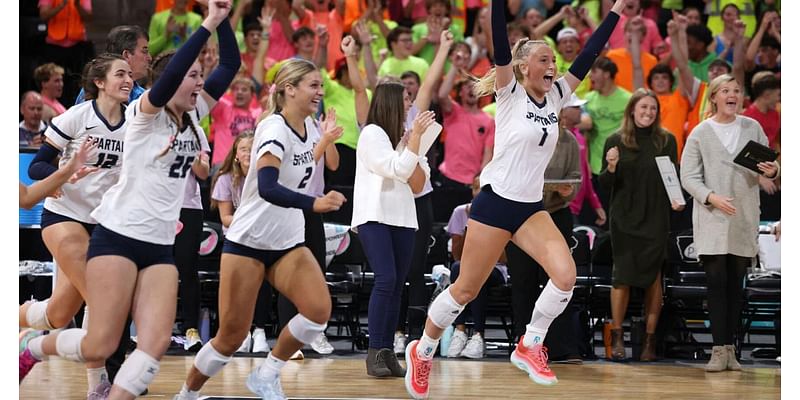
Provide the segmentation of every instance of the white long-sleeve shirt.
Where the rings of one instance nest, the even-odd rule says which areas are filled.
[[[430,173],[426,157],[421,157],[400,145],[398,150],[393,149],[387,133],[379,126],[372,124],[363,128],[358,141],[356,153],[356,172],[354,185],[352,227],[355,228],[367,222],[376,222],[393,226],[418,229],[414,196],[408,181],[418,164],[428,177]]]

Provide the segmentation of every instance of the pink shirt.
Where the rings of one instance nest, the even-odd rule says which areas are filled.
[[[426,8],[426,1],[419,0],[415,0],[414,6],[412,10],[412,19],[416,22],[418,22],[425,19],[428,15]],[[403,9],[407,6],[409,0],[402,0]]]
[[[579,146],[581,167],[581,185],[576,195],[570,204],[570,209],[573,215],[579,215],[586,197],[593,209],[602,208],[601,202],[593,187],[591,179],[591,172],[589,167],[586,140],[579,130],[574,128],[570,130],[574,135]]]
[[[239,108],[234,106],[231,93],[226,93],[220,100],[211,113],[212,121],[211,125],[215,135],[214,140],[215,145],[213,150],[212,161],[212,165],[217,165],[222,163],[227,155],[230,151],[236,137],[242,132],[246,130],[255,130],[256,122],[263,110],[255,98],[251,102],[248,109]]]
[[[267,53],[267,57],[276,60],[283,60],[291,58],[297,53],[291,41],[291,37],[285,37],[280,23],[276,20],[271,26],[269,47]],[[291,22],[293,29],[296,30],[301,26],[306,26],[312,29],[316,28],[312,25],[313,18],[313,14],[310,10],[306,10],[305,16],[299,20],[295,20]]]
[[[457,102],[451,100],[452,108],[451,113],[444,113],[444,127],[446,131],[444,160],[438,169],[449,179],[466,184],[471,184],[475,176],[480,172],[484,151],[487,147],[491,148],[494,146],[495,126],[494,120],[486,112],[469,113]]]
[[[648,18],[643,18],[647,32],[645,37],[641,44],[641,48],[643,52],[654,53],[654,48],[663,41],[659,33],[658,28],[655,22]],[[626,47],[626,43],[624,29],[628,17],[624,15],[621,15],[619,21],[611,35],[608,42],[611,49],[622,48]]]
[[[45,106],[48,106],[54,110],[55,114],[55,116],[57,116],[65,112],[66,108],[56,99],[50,99],[44,96],[41,96],[42,101]]]

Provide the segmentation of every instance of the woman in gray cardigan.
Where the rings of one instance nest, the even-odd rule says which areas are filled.
[[[687,140],[681,162],[681,181],[686,191],[694,198],[693,219],[695,248],[705,269],[707,279],[709,316],[714,346],[711,359],[705,368],[709,372],[742,369],[735,356],[734,336],[739,323],[742,303],[744,275],[758,251],[757,240],[759,220],[759,189],[757,173],[733,163],[733,159],[750,140],[767,146],[768,140],[757,121],[737,114],[741,107],[743,95],[740,84],[729,74],[715,78],[708,87],[708,105],[711,109],[711,117],[697,125]],[[773,161],[758,164],[763,176],[774,180],[779,174],[779,165]]]

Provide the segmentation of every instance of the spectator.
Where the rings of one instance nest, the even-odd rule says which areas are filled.
[[[589,164],[593,175],[598,175],[601,170],[603,155],[603,147],[607,138],[620,128],[623,118],[623,113],[631,94],[627,91],[617,86],[615,82],[615,76],[617,72],[617,65],[608,58],[600,57],[594,64],[590,73],[590,77],[593,91],[587,94],[585,108],[592,120],[591,131],[588,138],[589,148]]]
[[[644,32],[642,36],[641,47],[643,53],[655,54],[657,49],[660,47],[663,41],[659,33],[657,25],[652,19],[641,17],[641,0],[626,0],[626,6],[614,31],[609,40],[609,47],[612,49],[625,49],[629,43],[627,36],[627,32],[629,28],[628,21],[635,18],[641,20],[643,25],[641,28]]]
[[[430,65],[433,61],[442,31],[449,30],[452,34],[455,41],[462,41],[465,33],[453,23],[451,0],[426,0],[424,1],[428,15],[427,21],[415,24],[412,28],[412,38],[414,42],[412,53],[426,61]]]
[[[130,65],[133,74],[134,84],[129,97],[129,103],[141,96],[145,89],[142,85],[147,79],[151,58],[148,48],[148,35],[142,28],[137,25],[121,25],[113,28],[108,34],[106,40],[106,52],[119,55]],[[84,101],[84,95],[82,88],[74,104],[78,104]]]
[[[736,6],[739,13],[739,17],[746,25],[745,37],[749,38],[753,36],[757,22],[754,5],[757,1],[749,0],[726,0],[724,1],[709,1],[706,5],[706,13],[708,16],[706,25],[713,35],[717,35],[724,31],[724,12],[729,3]],[[758,1],[760,3],[768,3],[770,0]]]
[[[778,178],[779,166],[774,162],[758,163],[760,174],[734,165],[733,159],[749,140],[768,146],[768,139],[758,123],[750,118],[737,115],[743,100],[741,85],[730,75],[722,75],[711,82],[708,89],[708,102],[712,116],[699,124],[688,138],[681,164],[681,181],[684,188],[694,199],[693,216],[695,250],[705,270],[708,290],[708,306],[713,345],[711,359],[705,368],[707,372],[742,369],[736,358],[734,343],[736,331],[740,324],[744,276],[758,252],[759,202],[758,176],[773,179]]]
[[[62,96],[64,85],[63,77],[65,70],[61,67],[52,63],[47,63],[38,67],[34,71],[34,78],[40,88],[43,105],[42,119],[49,124],[51,119],[65,112],[66,108],[59,102],[58,98]]]
[[[723,6],[721,16],[724,28],[722,32],[714,37],[715,51],[717,58],[725,60],[729,63],[733,63],[733,47],[736,37],[735,22],[740,20],[740,12],[738,7],[734,3],[730,3]]]
[[[327,61],[327,47],[328,37],[327,32],[323,30],[319,30],[320,34],[317,35],[310,27],[302,26],[293,32],[291,39],[296,53],[294,57],[303,59],[314,62],[320,68],[324,68]],[[320,45],[318,49],[315,43],[319,35]]]
[[[690,95],[696,93],[700,82],[692,80],[693,87],[684,89],[683,84],[679,83],[676,89],[672,90],[676,83],[672,70],[666,65],[658,64],[651,71],[647,79],[648,86],[656,95],[659,103],[659,107],[661,128],[669,132],[675,139],[677,151],[677,161],[680,159],[686,135],[684,128],[688,115],[696,99]]]
[[[556,24],[551,25],[549,29],[536,30],[545,22],[545,17],[547,14],[542,14],[535,8],[529,8],[524,13],[524,17],[519,20],[518,24],[525,27],[530,33],[526,36],[534,40],[545,40],[551,48],[556,49],[556,42],[547,34]],[[487,22],[488,24],[488,7],[485,7],[486,12]],[[510,38],[511,43],[516,43],[511,36]],[[485,30],[490,32],[490,28]]]
[[[324,67],[329,71],[334,69],[336,61],[344,57],[340,47],[344,32],[343,23],[345,0],[319,0],[313,2],[313,9],[314,23],[317,27],[324,26],[328,33],[329,39],[327,45],[327,52],[328,58],[327,63]]]
[[[591,123],[591,117],[587,114],[582,114],[581,106],[586,104],[588,100],[581,100],[574,94],[568,105],[563,108],[561,112],[560,122],[563,128],[569,131],[574,135],[579,148],[579,153],[581,176],[581,182],[574,198],[570,203],[570,207],[572,214],[576,217],[580,215],[585,199],[596,214],[597,218],[594,223],[598,226],[604,225],[606,221],[606,214],[602,204],[592,184],[592,176],[588,160],[588,149],[586,139],[578,127],[584,117],[590,125]]]
[[[704,82],[709,82],[708,71],[712,62],[717,59],[716,54],[708,51],[709,46],[713,43],[713,37],[707,27],[699,25],[690,25],[685,29],[686,35],[686,41],[688,61],[688,65],[694,76]]]
[[[230,91],[221,98],[217,105],[211,112],[211,128],[214,132],[214,147],[212,157],[212,166],[219,166],[225,159],[231,150],[233,143],[240,134],[246,131],[255,131],[256,122],[263,111],[255,96],[255,86],[252,79],[240,75],[231,84]]]
[[[554,7],[554,0],[507,0],[508,11],[512,14],[519,18],[527,17],[529,14],[529,10],[534,9],[542,18],[547,15],[550,10]]]
[[[404,72],[410,70],[415,72],[419,75],[421,79],[424,79],[429,67],[428,63],[423,59],[413,55],[413,46],[412,31],[408,28],[400,26],[391,31],[387,37],[387,39],[392,55],[385,60],[380,66],[378,70],[378,76],[380,77],[388,75],[399,76]]]
[[[484,358],[485,352],[484,337],[489,288],[505,284],[508,279],[508,269],[505,264],[506,260],[505,253],[503,253],[486,281],[473,301],[467,304],[464,312],[459,315],[454,322],[455,329],[447,351],[447,358],[464,357],[474,359]],[[446,229],[451,238],[453,263],[450,268],[451,272],[450,280],[454,281],[460,273],[460,263],[467,227],[467,222],[469,217],[470,203],[456,206],[452,213]],[[480,191],[480,176],[475,176],[471,185],[473,199]],[[471,314],[473,322],[473,335],[469,338],[466,333],[466,320]]]
[[[200,26],[203,20],[203,17],[192,11],[187,10],[186,4],[188,0],[175,0],[171,9],[155,13],[151,18],[149,29],[149,48],[150,54],[154,57],[165,51],[176,49],[182,45]]]
[[[648,76],[652,68],[658,63],[658,59],[648,51],[644,50],[644,42],[642,41],[646,32],[645,18],[637,17],[627,19],[624,32],[625,32],[626,46],[614,48],[606,53],[606,57],[613,61],[619,70],[614,79],[616,84],[628,91],[632,91],[636,86],[634,82],[633,67],[633,56],[635,52],[639,54],[639,60],[644,76]]]
[[[769,146],[779,152],[780,150],[781,115],[776,109],[781,97],[780,79],[772,73],[767,71],[757,73],[753,80],[753,102],[742,114],[759,122],[768,139]],[[772,180],[759,176],[759,184],[761,188],[760,197],[761,220],[774,221],[780,219],[781,215],[780,198],[780,178]]]
[[[268,45],[270,40],[271,18],[265,26],[260,23],[251,23],[245,26],[244,31],[245,51],[241,53],[243,67],[248,75],[257,76],[254,69],[254,63],[258,56],[258,50],[262,42]],[[276,60],[269,58],[264,55],[262,61],[262,70],[271,68],[276,62]],[[263,75],[260,80],[263,82]]]
[[[92,0],[38,0],[39,15],[42,20],[47,22],[47,29],[46,46],[43,52],[41,62],[51,62],[65,69],[61,73],[64,77],[65,99],[72,99],[80,89],[80,76],[87,61],[93,58],[95,54],[93,44],[87,40],[86,23],[92,21]],[[49,115],[45,108],[45,121],[49,122],[52,117],[59,114]],[[47,98],[44,105],[48,106]]]
[[[487,163],[491,160],[494,146],[495,125],[493,118],[479,108],[478,99],[474,92],[474,81],[465,76],[456,83],[456,102],[450,98],[450,93],[453,87],[456,74],[465,75],[469,59],[467,54],[457,51],[451,54],[450,59],[453,66],[446,75],[438,93],[439,103],[444,120],[444,128],[447,133],[444,144],[444,160],[439,167],[443,181],[443,185],[447,187],[468,188]]]
[[[374,60],[378,60],[382,51],[386,52],[388,48],[387,38],[392,29],[397,27],[398,23],[390,19],[384,19],[385,8],[382,0],[367,0],[368,7],[365,11],[362,18],[365,22],[372,37],[372,55]],[[352,23],[344,29],[351,32]]]
[[[274,17],[277,23],[271,24],[271,30],[269,35],[270,41],[267,57],[279,61],[291,58],[297,53],[291,41],[294,31],[298,29],[302,26],[313,28],[313,21],[314,17],[311,11],[301,7],[292,7],[292,0],[265,0],[265,4],[275,9]],[[294,13],[295,19],[291,18]]]
[[[632,286],[645,289],[644,310],[646,321],[646,331],[640,361],[654,361],[656,357],[656,343],[655,334],[662,303],[662,284],[661,271],[667,258],[667,240],[669,235],[670,201],[663,184],[658,166],[654,161],[654,157],[667,156],[674,163],[678,162],[675,137],[661,127],[658,97],[654,92],[644,89],[637,89],[625,109],[623,123],[619,133],[608,138],[604,147],[605,159],[599,181],[611,195],[609,214],[613,261],[611,300],[612,322],[612,359],[621,360],[625,358],[622,324],[624,319]],[[670,207],[678,212],[684,207],[673,201]]]
[[[581,6],[567,16],[567,25],[575,29],[578,35],[581,48],[586,42],[596,28],[596,23],[589,15],[587,7]]]
[[[43,104],[41,96],[37,93],[33,91],[27,91],[22,97],[20,108],[20,113],[23,118],[19,125],[19,147],[32,147],[37,148],[42,145],[44,138],[44,133],[48,125],[42,119],[42,114]]]
[[[747,73],[745,78],[747,93],[751,93],[752,89],[751,85],[753,77],[756,73],[763,71],[771,71],[779,76],[781,71],[780,64],[780,54],[781,50],[780,35],[780,16],[774,12],[767,12],[764,16],[757,32],[754,36],[747,49],[745,66]]]
[[[233,220],[234,212],[241,203],[241,198],[245,179],[249,171],[252,145],[254,136],[253,130],[244,130],[236,136],[230,149],[219,169],[212,179],[211,209],[218,208],[224,235]],[[272,306],[272,287],[266,279],[262,284],[257,297],[253,319],[254,328],[251,335],[249,328],[246,337],[237,352],[251,352],[256,353],[269,352],[265,329]],[[189,335],[187,331],[187,340]]]

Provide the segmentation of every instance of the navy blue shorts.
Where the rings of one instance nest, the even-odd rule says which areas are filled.
[[[222,254],[227,253],[254,259],[264,264],[264,268],[269,268],[285,255],[296,248],[305,246],[303,242],[297,244],[287,249],[281,250],[264,250],[256,249],[227,240],[226,238],[222,250]]]
[[[533,203],[519,202],[503,198],[499,195],[493,192],[490,185],[486,185],[481,188],[480,192],[473,200],[470,209],[470,218],[487,225],[502,229],[509,231],[512,235],[522,226],[529,217],[538,212],[544,210],[542,201]]]
[[[78,223],[82,225],[89,235],[91,235],[96,225],[78,221],[69,217],[58,214],[43,208],[42,211],[40,227],[43,229],[47,227],[53,225],[63,222],[73,222]]]
[[[87,254],[87,261],[93,257],[104,256],[120,256],[128,259],[135,263],[138,270],[142,270],[148,267],[158,264],[168,264],[175,265],[172,245],[163,245],[146,242],[130,238],[112,231],[98,224],[91,237]]]

